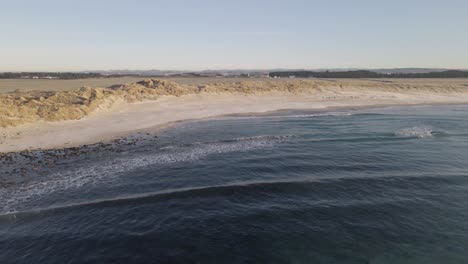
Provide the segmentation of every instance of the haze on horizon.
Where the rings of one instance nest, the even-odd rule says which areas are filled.
[[[264,0],[254,1],[194,1],[151,1],[147,0],[131,1],[116,0],[90,1],[55,0],[33,1],[3,1],[0,10],[0,31],[2,35],[0,47],[0,71],[61,71],[131,69],[198,70],[210,69],[337,68],[386,68],[409,67],[468,69],[468,1],[459,0],[435,1],[410,0],[380,1],[363,0],[351,1]]]

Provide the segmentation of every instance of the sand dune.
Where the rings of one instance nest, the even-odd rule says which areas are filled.
[[[431,81],[423,80],[394,81],[370,80],[317,80],[313,79],[281,80],[272,80],[213,81],[200,84],[148,79],[140,82],[104,88],[96,88],[86,87],[71,91],[17,91],[0,95],[0,152],[17,151],[32,148],[53,148],[65,146],[73,146],[115,138],[135,131],[154,127],[181,120],[203,118],[228,114],[272,111],[280,109],[322,109],[328,107],[344,107],[386,105],[468,103],[468,87],[460,80]]]

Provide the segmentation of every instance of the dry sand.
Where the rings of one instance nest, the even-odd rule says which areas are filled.
[[[468,79],[446,80],[307,80],[222,80],[216,79],[195,81],[161,81],[157,80],[117,86],[112,88],[86,88],[72,91],[38,92],[17,92],[0,95],[0,138],[0,152],[8,152],[42,148],[42,149],[68,147],[110,140],[137,131],[158,128],[177,121],[204,118],[230,114],[256,113],[287,109],[323,109],[328,108],[394,105],[437,104],[468,103]]]

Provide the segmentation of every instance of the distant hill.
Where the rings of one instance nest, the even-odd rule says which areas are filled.
[[[425,73],[440,72],[453,70],[454,69],[450,69],[430,68],[393,68],[391,69],[372,69],[371,71],[379,73],[383,73],[387,74],[392,73]]]
[[[379,73],[383,73],[387,74],[392,73],[424,73],[437,72],[448,71],[453,70],[468,71],[468,69],[457,69],[435,68],[424,68],[409,67],[405,68],[379,68],[375,69],[367,68],[333,68],[311,69],[273,69],[268,72],[285,72],[302,71],[323,72],[327,71],[332,72],[337,72],[358,71],[369,71]]]
[[[284,77],[321,78],[468,78],[468,70],[454,70],[440,69],[418,68],[396,68],[394,69],[326,69],[310,70],[296,69],[256,70],[243,69],[223,70],[187,71],[161,70],[119,70],[97,71],[69,72],[8,72],[0,73],[0,79],[75,79],[98,78],[105,78],[129,76],[142,77],[161,77],[165,76],[174,77],[266,77]]]
[[[316,71],[292,71],[270,72],[269,75],[271,77],[278,77],[287,78],[291,77],[310,78],[468,78],[468,71],[452,70],[432,72],[418,73],[384,73],[366,70],[355,70],[353,71],[326,71],[322,72]]]
[[[97,73],[90,73],[70,72],[5,72],[0,74],[0,79],[79,79],[94,78],[98,78],[105,77],[101,74]]]
[[[86,71],[86,72],[102,74],[102,75],[109,76],[117,75],[118,76],[164,76],[178,74],[185,72],[186,71],[172,71],[168,70],[168,71],[152,69],[150,70],[110,70]]]

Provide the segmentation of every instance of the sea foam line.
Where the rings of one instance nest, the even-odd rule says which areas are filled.
[[[351,112],[324,112],[326,113],[305,114],[283,115],[263,115],[241,116],[226,116],[218,119],[224,120],[222,119],[265,119],[296,118],[303,118],[324,117],[330,117],[351,116],[354,114]]]

